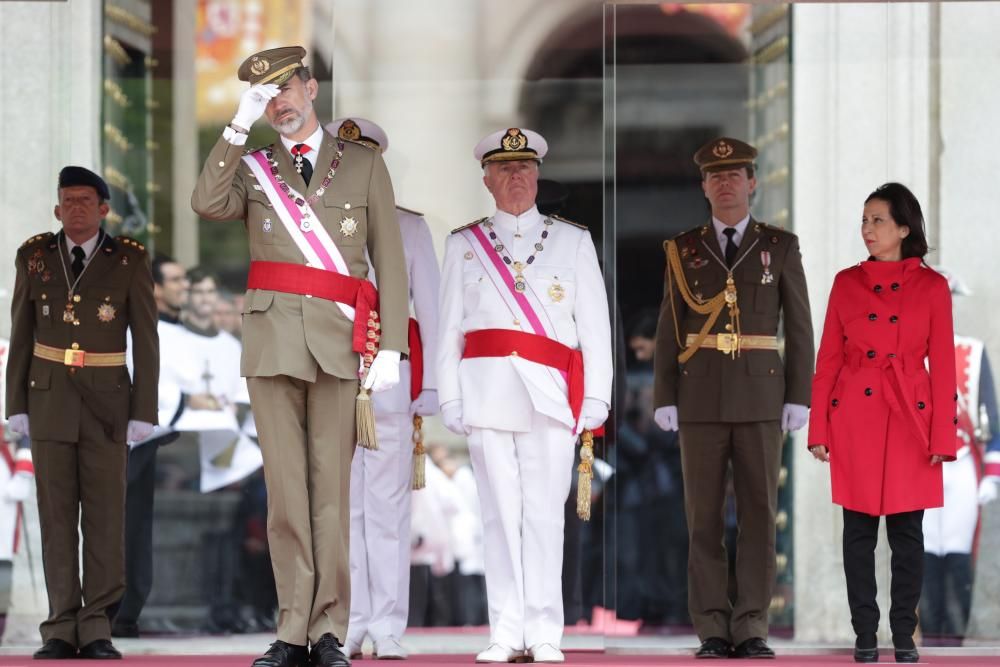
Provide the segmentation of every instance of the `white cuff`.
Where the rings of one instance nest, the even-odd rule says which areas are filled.
[[[248,138],[247,134],[235,131],[228,124],[223,131],[223,138],[229,143],[236,146],[244,146]]]

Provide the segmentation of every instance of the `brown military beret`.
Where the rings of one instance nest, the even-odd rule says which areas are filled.
[[[694,155],[694,161],[699,167],[702,172],[710,172],[727,170],[752,165],[758,153],[754,147],[740,140],[728,137],[720,137],[702,146]]]
[[[302,61],[306,54],[306,50],[300,46],[289,46],[270,49],[259,52],[246,59],[240,66],[238,72],[238,78],[242,81],[247,81],[252,85],[271,83],[278,85],[285,83],[294,74],[296,70],[304,66]]]

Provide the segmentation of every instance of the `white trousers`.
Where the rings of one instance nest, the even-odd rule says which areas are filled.
[[[389,413],[376,416],[378,451],[357,447],[353,458],[350,485],[350,558],[351,598],[347,643],[361,645],[366,635],[377,641],[389,635],[399,639],[406,630],[409,600],[411,490],[413,465],[412,448],[412,419],[407,413]]]
[[[563,554],[564,505],[570,489],[573,470],[575,437],[566,425],[534,412],[531,432],[515,432],[473,428],[468,438],[469,450],[479,494],[484,528],[485,568],[491,636],[491,641],[516,649],[525,649],[540,643],[560,645],[564,622],[561,579]]]
[[[971,553],[979,514],[978,495],[978,485],[975,458],[969,453],[955,461],[943,463],[944,497],[944,507],[925,510],[923,521],[924,551],[941,557],[949,553]]]

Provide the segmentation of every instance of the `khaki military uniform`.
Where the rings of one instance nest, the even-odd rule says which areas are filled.
[[[71,301],[62,265],[72,275],[62,232],[32,237],[17,251],[15,288],[12,301],[10,359],[7,372],[7,414],[29,414],[42,538],[43,560],[50,610],[48,619],[40,626],[43,640],[60,639],[78,647],[111,636],[106,610],[124,593],[124,551],[123,536],[127,425],[130,419],[156,424],[157,420],[158,344],[157,317],[149,259],[142,245],[130,239],[105,235],[80,278]],[[126,331],[131,328],[134,372],[131,378],[125,365]],[[95,367],[89,363],[108,353],[121,353],[121,363]],[[83,537],[83,584],[78,567],[78,518]],[[50,357],[63,352],[63,360],[41,358],[37,345],[47,346]],[[82,367],[66,363],[82,361]]]
[[[690,537],[689,565],[689,610],[699,638],[719,637],[738,644],[752,637],[767,638],[767,615],[775,573],[775,521],[782,438],[780,424],[783,403],[808,406],[813,366],[813,339],[807,289],[796,235],[751,219],[732,266],[739,311],[739,331],[744,335],[775,336],[783,315],[784,361],[776,349],[743,349],[737,354],[702,347],[683,363],[677,361],[691,335],[699,334],[708,317],[690,308],[680,293],[677,280],[668,273],[658,326],[655,359],[655,407],[678,406],[686,510]],[[695,299],[710,300],[725,289],[729,272],[720,261],[724,256],[711,223],[679,235],[675,240],[686,285]],[[723,510],[730,462],[738,508],[739,537],[736,571],[737,602],[729,604],[728,565],[723,540]],[[725,306],[709,332],[709,338],[736,332]]]
[[[352,350],[352,324],[333,301],[271,290],[248,289],[243,314],[242,374],[246,377],[262,450],[268,494],[268,532],[279,602],[278,639],[298,646],[317,641],[325,632],[346,640],[349,605],[349,478],[355,443],[355,397],[358,391],[359,354]],[[380,153],[360,144],[346,141],[336,173],[312,208],[343,256],[353,278],[368,277],[366,248],[375,269],[379,291],[383,349],[406,352],[409,310],[405,261],[390,179]],[[307,262],[242,159],[243,149],[220,138],[208,157],[192,197],[192,208],[209,220],[243,220],[248,230],[251,261],[283,262],[302,265]],[[338,148],[338,140],[324,131],[309,186],[296,171],[288,151],[277,141],[271,149],[282,179],[308,198],[320,188]],[[349,226],[342,224],[348,217],[358,224]]]

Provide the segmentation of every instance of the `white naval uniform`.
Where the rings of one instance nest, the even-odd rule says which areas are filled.
[[[351,604],[346,645],[361,646],[366,634],[376,642],[385,637],[400,638],[406,629],[409,607],[410,539],[410,520],[413,459],[410,362],[405,360],[400,363],[400,383],[393,388],[373,395],[378,449],[356,448],[352,463],[350,487],[350,548]],[[410,290],[410,302],[414,316],[419,324],[424,353],[423,390],[436,389],[434,360],[438,327],[437,302],[440,274],[429,226],[419,214],[397,208]],[[368,274],[373,281],[374,271]]]
[[[522,650],[544,642],[559,646],[564,628],[561,583],[564,507],[571,483],[576,435],[564,384],[557,383],[558,373],[547,367],[518,357],[462,359],[466,332],[483,329],[534,330],[512,314],[464,234],[454,233],[447,239],[441,286],[441,345],[438,358],[439,399],[442,406],[461,399],[463,424],[469,431],[470,454],[477,483],[484,526],[485,567],[492,643]],[[527,262],[546,227],[550,234],[523,275],[541,303],[559,342],[582,351],[585,369],[584,396],[610,404],[612,377],[611,332],[605,285],[589,231],[558,220],[548,227],[535,207],[518,217],[498,210],[492,217],[494,231],[513,259]]]

